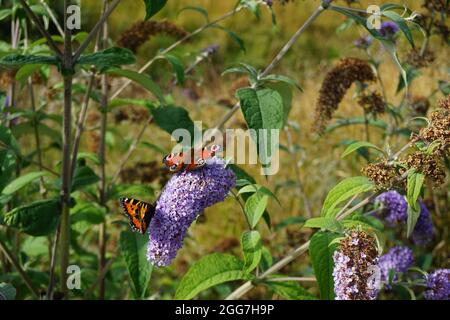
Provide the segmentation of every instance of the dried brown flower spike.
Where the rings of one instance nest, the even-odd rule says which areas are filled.
[[[383,98],[380,93],[376,92],[369,93],[371,94],[361,96],[358,102],[359,105],[364,108],[365,112],[374,115],[383,114],[386,110],[386,104]]]
[[[378,189],[389,189],[393,186],[395,182],[397,177],[399,176],[397,171],[394,166],[390,164],[386,161],[375,163],[369,164],[362,169],[362,173],[375,183]]]
[[[443,184],[445,180],[446,176],[445,170],[438,158],[434,155],[424,153],[419,151],[409,155],[405,162],[408,168],[413,168],[417,171],[425,175],[433,184],[437,186]]]
[[[139,47],[149,40],[151,37],[159,34],[163,34],[174,37],[178,39],[185,37],[188,33],[184,30],[173,23],[168,21],[143,21],[135,24],[130,28],[121,34],[118,43],[121,47],[127,48],[135,52],[137,51]]]
[[[332,117],[334,113],[338,108],[340,103],[348,90],[354,82],[358,81],[363,82],[375,80],[375,75],[371,67],[367,61],[356,58],[345,58],[340,61],[338,65],[327,74],[322,84],[320,91],[315,113],[316,132],[322,133],[326,125]]]

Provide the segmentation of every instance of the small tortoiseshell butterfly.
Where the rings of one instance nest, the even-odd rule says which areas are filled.
[[[151,220],[155,213],[155,206],[151,204],[138,200],[130,198],[119,198],[120,204],[124,211],[124,214],[128,217],[131,228],[135,232],[140,232],[141,234],[145,234],[147,230]]]
[[[212,145],[208,150],[208,148],[196,149],[198,150],[192,149],[188,152],[181,152],[176,154],[172,153],[164,157],[162,161],[168,169],[172,172],[186,171],[190,171],[198,169],[202,167],[206,164],[206,160],[213,158],[220,149],[220,146],[216,145]]]

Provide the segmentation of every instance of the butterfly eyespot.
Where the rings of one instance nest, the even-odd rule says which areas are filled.
[[[212,152],[217,152],[222,148],[218,145],[212,145],[210,149]]]
[[[173,159],[174,158],[174,154],[172,153],[167,155],[166,155],[163,161],[169,161]]]
[[[170,171],[176,171],[178,167],[178,164],[173,164],[175,165],[170,166],[169,170],[170,168]]]

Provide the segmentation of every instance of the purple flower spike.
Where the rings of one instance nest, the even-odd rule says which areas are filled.
[[[433,233],[433,224],[430,212],[422,201],[420,201],[421,212],[411,237],[413,243],[420,246],[424,246],[429,243],[432,239]]]
[[[398,25],[394,22],[390,21],[387,21],[382,23],[380,31],[381,35],[385,37],[391,37],[395,35],[399,30],[399,29]]]
[[[412,250],[407,247],[402,246],[398,246],[390,249],[387,253],[383,255],[379,258],[378,265],[380,269],[381,275],[381,282],[387,283],[389,279],[389,275],[392,269],[396,273],[404,273],[412,266],[414,261],[413,254]],[[397,280],[397,276],[394,276],[394,281]]]
[[[450,269],[438,269],[431,273],[428,277],[426,285],[427,289],[424,294],[425,298],[428,300],[450,300]]]
[[[395,190],[390,190],[392,191],[385,192],[377,197],[377,198],[374,200],[382,205],[382,213],[381,215],[386,222],[391,228],[398,224],[407,220],[407,202],[404,197]]]
[[[204,209],[224,200],[231,189],[235,186],[236,178],[232,170],[224,168],[224,161],[220,159],[212,161],[208,161],[207,165],[201,169],[193,171],[184,171],[176,174],[169,180],[156,204],[156,210],[155,215],[150,224],[150,238],[147,255],[148,260],[156,266],[166,266],[170,264],[175,257],[178,251],[182,246],[184,238],[189,227],[192,223]]]

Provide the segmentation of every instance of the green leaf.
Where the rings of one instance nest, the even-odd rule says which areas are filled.
[[[99,51],[91,54],[83,55],[77,60],[76,64],[81,65],[93,65],[102,70],[109,68],[118,67],[124,65],[132,64],[136,63],[136,58],[131,50],[125,48],[114,47]]]
[[[321,217],[332,217],[336,214],[336,210],[335,210],[338,205],[354,196],[371,190],[374,188],[374,184],[367,179],[368,178],[362,176],[358,176],[345,179],[336,185],[328,194],[324,202],[321,212]]]
[[[277,294],[286,299],[291,300],[316,300],[317,298],[307,290],[299,285],[297,282],[289,281],[272,281],[264,281],[263,283],[270,288]]]
[[[50,56],[25,55],[15,54],[11,54],[0,58],[0,67],[8,68],[12,68],[16,69],[28,65],[43,64],[58,65],[60,61],[56,57]]]
[[[169,54],[165,54],[164,57],[172,66],[175,72],[178,83],[182,85],[184,84],[185,76],[183,63],[177,56]]]
[[[12,10],[10,9],[4,9],[0,10],[0,21],[1,21],[8,17],[12,14]]]
[[[17,81],[23,84],[24,84],[26,80],[43,66],[42,64],[29,64],[22,66],[17,72],[15,78]]]
[[[149,100],[143,99],[123,98],[118,98],[110,101],[107,107],[111,110],[118,107],[134,105],[135,106],[140,106],[148,108],[153,107],[153,105]]]
[[[164,96],[161,89],[152,79],[147,76],[137,72],[129,70],[126,70],[114,68],[112,69],[108,69],[106,73],[120,76],[125,77],[139,84],[149,91],[159,100],[161,104],[166,105]]]
[[[384,153],[384,152],[382,149],[375,145],[366,141],[357,141],[359,142],[355,142],[348,146],[342,155],[341,158],[343,158],[347,156],[352,153],[361,148],[372,148]]]
[[[348,118],[336,120],[334,123],[328,126],[327,127],[325,132],[328,134],[332,132],[337,129],[348,126],[355,125],[362,125],[366,124],[366,120],[362,117],[354,117],[352,118]],[[382,120],[374,120],[370,119],[368,122],[368,125],[379,128],[383,130],[386,130],[387,126],[386,122]]]
[[[334,295],[333,271],[334,265],[333,256],[334,252],[337,248],[337,244],[330,244],[339,235],[329,232],[320,231],[315,233],[311,239],[309,250],[315,275],[319,286],[320,296],[322,300],[334,300]]]
[[[288,121],[289,116],[292,106],[293,93],[292,86],[287,84],[283,82],[271,82],[265,84],[265,87],[269,88],[278,92],[282,98],[283,104],[284,123],[286,124]]]
[[[132,282],[132,288],[136,298],[144,298],[147,288],[149,284],[153,267],[147,260],[146,254],[147,250],[148,236],[128,231],[123,231],[120,235],[120,248],[125,261],[130,278]]]
[[[409,172],[407,179],[407,196],[408,208],[407,231],[407,237],[410,237],[414,229],[421,212],[421,209],[418,201],[422,188],[425,178],[423,174],[419,173],[414,170]]]
[[[168,133],[172,135],[175,130],[180,129],[186,129],[190,134],[191,139],[194,139],[195,128],[194,124],[188,113],[185,109],[181,107],[171,106],[161,107],[151,109],[152,114],[155,122],[159,127]],[[194,141],[190,141],[186,144],[192,144]]]
[[[258,231],[252,230],[254,231],[245,231],[242,235],[241,240],[241,244],[244,256],[244,269],[248,274],[257,267],[261,259],[262,253],[262,244],[261,237]]]
[[[405,64],[404,67],[406,74],[407,83],[409,83],[409,84],[416,78],[421,75],[421,74],[420,70],[417,69],[412,66]],[[396,93],[398,93],[406,87],[406,83],[405,82],[402,74],[400,74],[399,78],[398,85]]]
[[[303,92],[303,88],[293,79],[283,75],[279,75],[271,74],[273,75],[268,75],[260,79],[261,82],[281,82],[289,85],[296,88],[300,91]]]
[[[216,28],[224,31],[239,45],[240,49],[244,52],[246,52],[246,50],[244,42],[236,33],[227,28],[223,27],[219,25],[213,25],[212,28]]]
[[[258,193],[255,193],[246,200],[245,205],[245,212],[248,220],[250,224],[251,228],[254,228],[257,224],[261,218],[267,206],[269,196]]]
[[[60,212],[59,199],[50,199],[48,200],[42,200],[18,207],[4,215],[4,223],[8,226],[18,229],[23,232],[33,236],[41,236],[50,234],[55,230]]]
[[[166,5],[167,1],[168,0],[144,0],[144,1],[146,8],[146,15],[144,20],[147,20],[154,16],[156,14]]]
[[[13,194],[27,185],[41,177],[45,176],[48,174],[45,172],[32,172],[27,174],[26,174],[18,178],[17,178],[11,182],[3,189],[2,194],[7,195],[11,195]]]
[[[408,92],[408,84],[409,86],[408,78],[407,74],[400,61],[398,57],[397,52],[396,46],[394,42],[390,40],[383,40],[385,41],[381,41],[386,49],[388,51],[398,68],[404,83],[405,91],[405,96]]]
[[[199,6],[185,6],[187,7],[183,7],[178,13],[178,15],[184,11],[190,10],[191,11],[195,11],[201,14],[205,17],[206,22],[209,22],[209,18],[207,10]]]
[[[394,11],[389,11],[385,9],[385,10],[382,11],[382,15],[383,15],[394,21],[405,35],[408,41],[414,49],[415,46],[413,37],[411,31],[406,22],[399,14]]]
[[[100,181],[100,179],[90,167],[86,166],[76,167],[72,183],[72,192],[79,190],[83,188],[92,184],[94,184]]]
[[[19,146],[15,138],[11,132],[11,130],[6,127],[2,125],[0,125],[0,147],[5,147],[10,150],[13,151],[16,155],[20,155],[20,151]]]
[[[260,129],[283,129],[283,120],[284,116],[283,111],[283,105],[282,98],[278,92],[269,88],[259,90],[251,88],[242,88],[237,91],[237,96],[239,99],[241,104],[241,108],[249,128],[257,130]]]
[[[307,220],[304,226],[304,227],[311,228],[319,228],[321,229],[339,233],[343,231],[343,227],[342,227],[341,223],[334,218],[328,217],[315,217],[317,218],[312,218]]]
[[[16,297],[16,290],[11,284],[5,283],[0,283],[0,300],[14,300]]]
[[[239,280],[250,280],[252,276],[243,271],[244,263],[236,257],[228,254],[214,253],[202,258],[193,264],[181,281],[178,287],[175,295],[175,299],[180,300],[188,300],[193,298],[202,291],[222,283]]]

